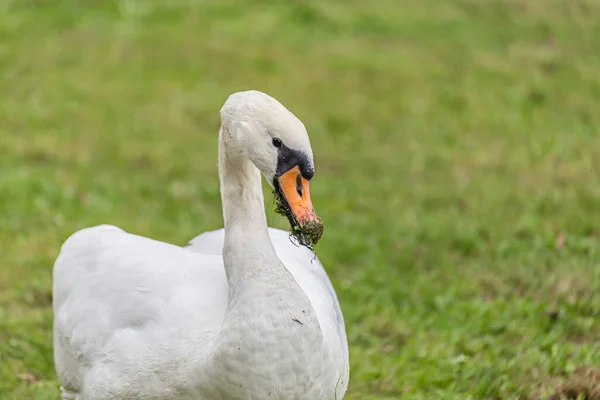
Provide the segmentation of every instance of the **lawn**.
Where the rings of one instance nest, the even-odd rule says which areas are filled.
[[[600,2],[592,0],[374,0],[370,1],[118,0],[0,0],[0,400],[52,400],[59,398],[52,353],[51,271],[62,241],[76,229],[100,223],[116,224],[131,232],[182,245],[198,233],[222,226],[216,159],[219,108],[230,93],[253,88],[272,94],[303,120],[311,136],[317,171],[311,185],[312,200],[327,229],[317,251],[335,286],[344,311],[351,353],[351,376],[347,399],[577,399],[600,399],[600,67]],[[274,213],[269,190],[265,187],[269,224],[286,228],[286,221]]]

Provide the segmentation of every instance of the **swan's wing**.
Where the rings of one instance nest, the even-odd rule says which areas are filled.
[[[207,254],[218,255],[222,255],[222,253],[224,242],[224,229],[221,228],[216,230],[210,231],[205,232],[197,236],[190,241],[185,248],[186,248],[194,252]]]
[[[344,322],[337,296],[329,278],[325,270],[318,257],[307,248],[299,245],[295,239],[289,235],[291,233],[279,229],[269,228],[270,237],[278,256],[306,293],[317,308],[328,313],[328,317],[333,317],[341,329],[345,332],[344,327]]]
[[[171,351],[188,335],[211,331],[221,325],[227,303],[228,288],[221,257],[194,253],[179,247],[128,233],[116,227],[104,225],[78,231],[66,240],[54,265],[53,295],[55,347],[57,370],[63,386],[76,392],[80,388],[83,374],[96,363],[112,358],[120,365],[144,360],[150,351]]]
[[[348,371],[348,355],[347,340],[344,321],[337,295],[322,264],[308,248],[298,245],[288,232],[279,229],[269,228],[269,234],[278,256],[307,295],[316,313],[326,338],[341,361],[342,374],[347,377]],[[195,252],[218,255],[222,254],[224,239],[224,229],[219,229],[201,234],[190,241],[186,248]],[[347,380],[342,385],[347,385]]]

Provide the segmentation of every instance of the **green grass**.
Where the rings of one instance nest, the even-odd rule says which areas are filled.
[[[254,88],[274,95],[306,123],[316,156],[316,174],[310,186],[314,205],[327,227],[317,250],[337,290],[345,316],[351,351],[351,379],[347,399],[542,399],[552,395],[600,399],[600,136],[600,3],[592,0],[527,0],[315,1],[153,0],[85,1],[0,0],[0,399],[58,399],[52,352],[51,270],[62,241],[77,228],[108,222],[136,233],[181,245],[200,232],[222,226],[216,163],[218,110],[230,92]],[[287,227],[268,202],[270,225]]]

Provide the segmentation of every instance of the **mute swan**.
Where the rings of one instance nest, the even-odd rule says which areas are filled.
[[[334,290],[321,264],[307,247],[291,243],[287,232],[267,227],[260,171],[276,190],[276,194],[294,228],[320,223],[312,207],[308,182],[314,174],[312,150],[304,125],[276,99],[257,91],[232,93],[221,109],[221,127],[219,131],[219,172],[225,229],[203,233],[184,248],[128,233],[110,224],[81,229],[66,240],[54,265],[53,291],[55,367],[60,380],[63,399],[92,400],[139,400],[296,399],[327,400],[342,399],[348,384],[349,370],[347,341],[342,313]]]

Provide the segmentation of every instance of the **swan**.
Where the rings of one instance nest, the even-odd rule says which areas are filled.
[[[231,94],[220,110],[218,160],[224,228],[201,234],[182,247],[133,234],[111,225],[102,225],[81,229],[66,239],[54,264],[53,275],[54,356],[63,400],[145,400],[296,399],[327,400],[342,399],[347,389],[349,374],[348,346],[343,317],[336,294],[322,265],[310,248],[319,240],[321,223],[312,206],[308,183],[314,174],[313,155],[308,135],[302,122],[276,99],[262,92],[251,90]],[[267,227],[261,183],[261,173],[272,186],[281,210],[288,218],[296,238],[284,231]]]

